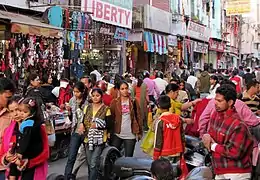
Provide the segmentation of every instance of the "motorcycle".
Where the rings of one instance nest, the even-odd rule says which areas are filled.
[[[100,163],[99,179],[104,180],[129,180],[134,179],[138,177],[151,177],[151,173],[150,171],[151,165],[153,161],[152,159],[144,159],[132,157],[122,157],[122,154],[114,147],[109,146],[104,149],[101,156]],[[202,177],[198,179],[208,179],[212,180],[212,172],[210,168],[201,168],[206,166],[210,167],[211,160],[209,154],[205,148],[204,148],[203,144],[200,139],[189,136],[185,136],[186,142],[186,147],[187,151],[184,154],[185,159],[189,169],[193,175],[189,175],[192,179],[196,173],[196,177]],[[172,164],[173,167],[174,177],[180,177],[181,173],[180,167],[176,164]]]

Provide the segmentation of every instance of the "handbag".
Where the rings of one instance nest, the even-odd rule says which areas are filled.
[[[153,156],[154,145],[155,137],[155,133],[150,129],[149,129],[143,140],[141,144],[141,146],[140,146],[144,153],[149,154],[147,155]]]

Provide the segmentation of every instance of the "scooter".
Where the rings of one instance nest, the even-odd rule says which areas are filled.
[[[151,177],[151,173],[150,171],[151,165],[153,161],[152,159],[143,159],[132,157],[122,157],[121,153],[114,147],[109,146],[104,149],[101,156],[100,165],[99,179],[104,180],[130,180],[137,177]],[[187,151],[184,155],[187,164],[190,171],[197,175],[201,177],[200,179],[205,179],[204,174],[208,175],[209,174],[212,176],[212,173],[205,173],[204,171],[211,172],[211,168],[201,169],[202,166],[210,166],[210,157],[207,151],[202,144],[201,140],[190,136],[186,136],[186,141]],[[177,164],[172,164],[175,178],[179,177],[181,174],[181,170]],[[200,167],[200,169],[196,168]]]
[[[188,180],[212,180],[213,178],[212,172],[211,169],[205,166],[201,166],[203,167],[198,167],[192,170],[185,179]],[[129,180],[153,180],[155,179],[149,176],[134,176],[128,179]]]

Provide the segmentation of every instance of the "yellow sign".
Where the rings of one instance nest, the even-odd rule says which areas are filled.
[[[227,0],[226,3],[226,10],[227,16],[235,15],[239,15],[243,14],[250,13],[251,9],[251,0]]]

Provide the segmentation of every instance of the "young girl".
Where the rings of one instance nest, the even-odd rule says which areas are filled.
[[[215,98],[216,94],[216,90],[219,86],[220,87],[219,81],[217,76],[213,75],[210,77],[210,84],[211,84],[209,92],[210,92],[210,95],[207,96],[208,100],[209,99]]]
[[[75,163],[77,157],[78,151],[84,139],[84,137],[83,133],[79,131],[79,127],[83,120],[84,115],[83,113],[83,109],[85,105],[87,102],[87,95],[86,89],[84,83],[80,82],[77,82],[74,87],[73,89],[74,95],[70,100],[69,105],[70,111],[72,115],[72,133],[70,143],[70,147],[69,151],[68,160],[65,169],[65,179],[69,179],[74,176],[72,174],[73,167]]]
[[[86,153],[88,164],[89,176],[88,180],[96,180],[98,177],[98,162],[99,162],[102,151],[107,140],[108,134],[111,130],[111,127],[113,122],[111,119],[111,113],[109,107],[105,105],[102,101],[102,99],[103,93],[101,89],[95,88],[94,88],[91,93],[92,97],[92,103],[88,105],[84,108],[85,114],[85,115],[82,125],[81,123],[81,127],[85,129],[85,136],[84,143],[86,143]]]
[[[128,83],[123,81],[120,85],[120,97],[117,97],[119,98],[113,100],[110,107],[111,107],[111,112],[112,118],[114,121],[114,125],[113,130],[114,134],[112,138],[112,146],[116,147],[116,148],[120,149],[122,145],[124,145],[125,155],[125,157],[133,157],[136,141],[136,139],[140,140],[142,138],[143,130],[143,122],[141,118],[139,102],[135,99],[133,101],[129,94],[129,87]]]
[[[20,175],[22,180],[33,180],[37,178],[47,178],[40,176],[36,177],[37,172],[39,172],[39,166],[43,174],[47,175],[47,168],[48,150],[48,146],[46,146],[46,142],[48,142],[46,133],[44,128],[42,125],[42,114],[40,106],[38,106],[35,98],[27,98],[19,100],[19,105],[15,111],[13,112],[16,124],[9,126],[14,126],[12,136],[9,142],[13,144],[12,148],[8,150],[8,155],[12,154],[15,158],[10,165],[9,180],[16,180]],[[7,155],[4,158],[4,164],[8,164]],[[13,103],[9,104],[10,110]]]

